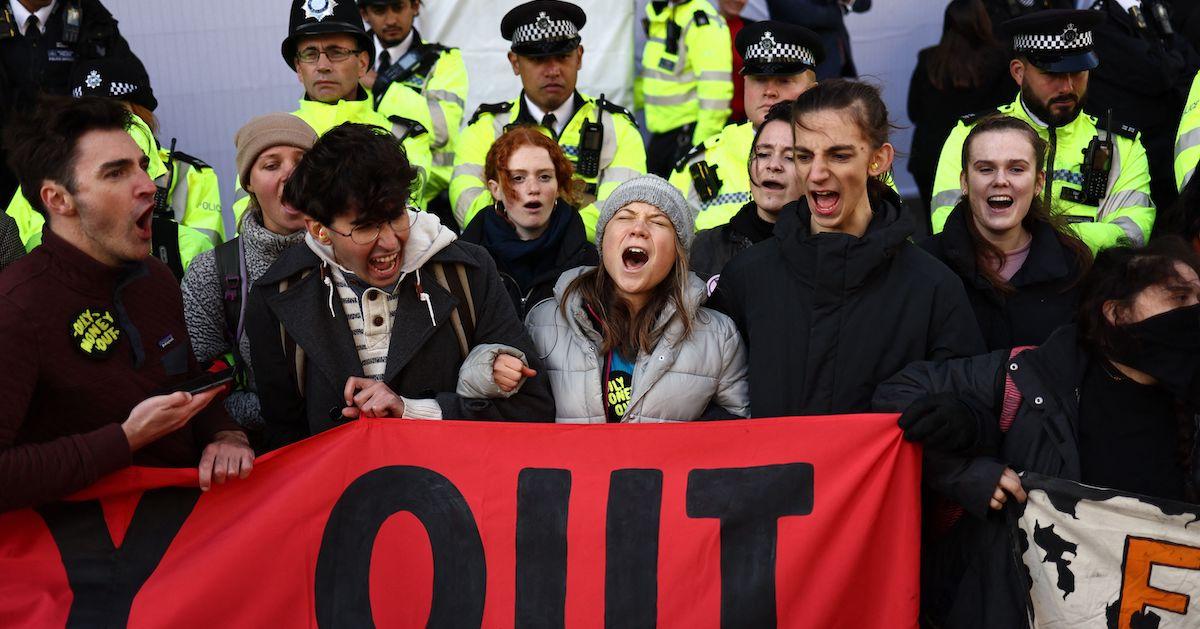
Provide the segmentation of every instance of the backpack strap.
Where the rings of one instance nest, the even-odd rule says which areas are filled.
[[[239,236],[235,236],[232,240],[221,243],[214,248],[214,260],[218,281],[222,291],[222,303],[224,318],[224,335],[231,348],[235,377],[241,385],[245,384],[245,371],[246,363],[240,351],[240,342],[244,334],[244,325],[248,288],[247,272],[244,262],[244,245]]]
[[[452,263],[448,272],[445,264],[432,262],[431,266],[437,283],[453,295],[458,303],[451,314],[451,323],[460,347],[464,360],[469,353],[474,335],[476,323],[476,313],[465,268],[461,263]],[[467,316],[462,317],[463,306],[466,306]]]

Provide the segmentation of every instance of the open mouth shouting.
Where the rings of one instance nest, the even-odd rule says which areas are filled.
[[[622,260],[625,270],[631,272],[637,272],[646,266],[650,259],[648,252],[643,248],[631,246],[625,248],[622,252]]]
[[[147,242],[152,239],[153,229],[153,217],[154,205],[149,205],[144,211],[135,221],[134,225],[135,229],[135,235],[140,239]]]
[[[990,209],[997,211],[1001,211],[1006,210],[1012,206],[1014,201],[1013,197],[1006,195],[992,195],[987,198],[987,203]]]
[[[787,187],[785,183],[779,180],[763,178],[759,182],[760,187],[768,190],[781,192],[786,190]]]
[[[840,200],[840,193],[834,191],[822,190],[810,190],[809,196],[811,201],[811,210],[821,216],[832,216],[836,214],[839,208]]]
[[[385,255],[373,256],[368,259],[368,266],[371,273],[375,279],[386,280],[394,276],[398,269],[400,258],[400,252],[396,251]]]

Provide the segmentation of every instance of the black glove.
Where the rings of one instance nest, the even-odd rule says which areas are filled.
[[[908,441],[922,443],[926,449],[935,450],[950,454],[962,454],[974,445],[978,437],[979,428],[977,422],[964,403],[951,393],[940,393],[923,397],[910,404],[900,417],[898,423]]]

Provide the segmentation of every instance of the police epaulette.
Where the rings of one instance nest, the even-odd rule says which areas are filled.
[[[676,162],[674,169],[675,172],[682,172],[693,158],[704,153],[706,150],[706,146],[704,142],[695,145],[689,152]]]
[[[967,125],[971,125],[986,116],[999,113],[999,109],[994,107],[983,111],[967,114],[960,117],[960,121]]]
[[[406,132],[403,138],[414,137],[418,137],[427,133],[427,129],[418,121],[398,115],[389,115],[388,120],[395,124],[406,125]]]
[[[198,158],[178,150],[177,150],[172,153],[172,158],[187,163],[197,169],[213,169],[210,165]]]
[[[1114,120],[1112,124],[1112,133],[1129,139],[1136,139],[1139,130],[1134,127]],[[1105,116],[1096,116],[1096,126],[1097,130],[1106,130],[1108,127],[1108,122]]]
[[[602,104],[601,105],[602,109],[612,114],[620,114],[625,116],[637,127],[637,121],[633,114],[628,110],[622,106],[606,99],[602,101],[596,101]]]
[[[512,101],[497,103],[487,103],[479,105],[469,121],[468,125],[475,123],[483,114],[493,114],[493,115],[510,111],[514,104]]]
[[[710,23],[710,19],[708,15],[702,10],[698,10],[694,13],[693,20],[697,26],[705,26]]]

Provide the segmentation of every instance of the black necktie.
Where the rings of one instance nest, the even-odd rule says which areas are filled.
[[[41,35],[40,26],[39,28],[40,20],[36,15],[31,14],[25,24],[25,37],[36,37]]]
[[[555,114],[551,113],[548,113],[542,118],[541,125],[551,131],[553,135],[557,136],[556,124],[557,120]]]
[[[381,53],[379,59],[379,66],[377,72],[380,74],[384,73],[392,64],[391,57],[389,51],[385,49]]]

